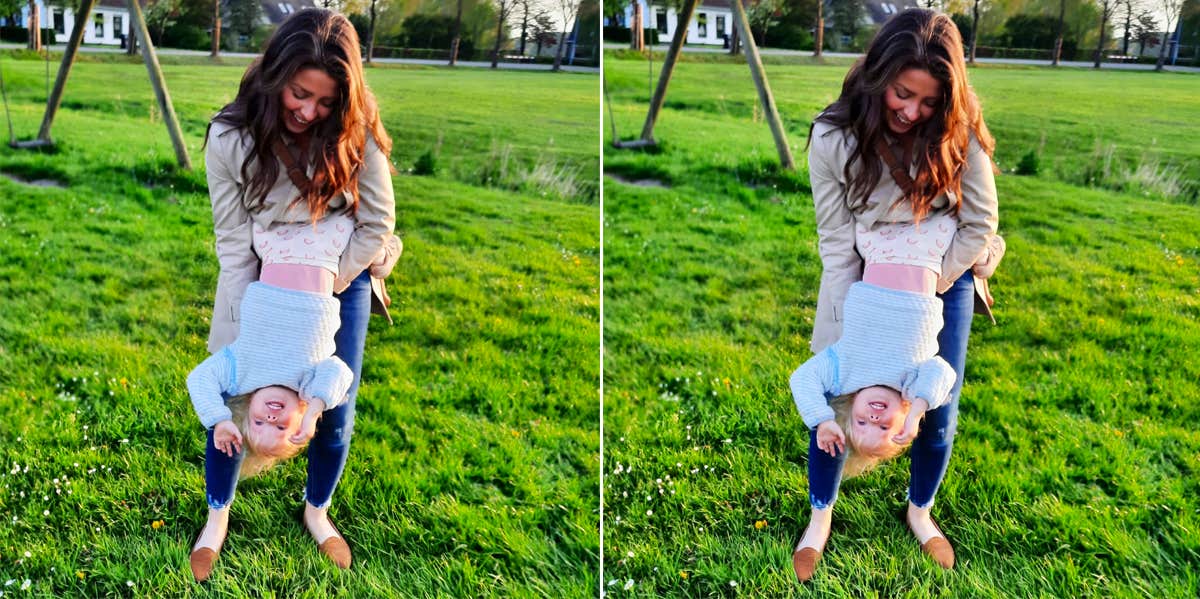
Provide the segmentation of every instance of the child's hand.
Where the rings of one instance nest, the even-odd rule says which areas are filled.
[[[242,435],[232,420],[225,420],[220,422],[215,426],[213,438],[214,446],[220,451],[231,457],[242,451]]]
[[[302,445],[310,440],[315,434],[315,429],[317,421],[324,410],[326,405],[324,401],[318,398],[309,398],[307,409],[303,417],[299,431],[294,435],[289,438],[290,442],[297,445]]]
[[[833,420],[828,420],[819,424],[817,430],[817,441],[818,447],[834,457],[845,451],[845,436],[839,425]]]
[[[920,420],[928,409],[928,402],[920,398],[916,398],[911,401],[910,410],[905,420],[902,432],[892,438],[893,442],[902,445],[910,443],[916,436],[918,432]]]

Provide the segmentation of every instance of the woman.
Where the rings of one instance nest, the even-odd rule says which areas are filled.
[[[399,245],[389,245],[394,224],[394,201],[389,160],[391,142],[381,123],[373,95],[365,85],[357,35],[347,18],[328,10],[308,9],[295,13],[272,35],[263,54],[246,71],[235,99],[214,117],[206,138],[206,163],[220,271],[208,348],[213,353],[238,338],[240,302],[250,283],[258,279],[261,262],[251,243],[254,226],[273,233],[292,223],[316,222],[325,215],[342,212],[354,215],[354,229],[341,255],[331,290],[340,304],[340,326],[335,336],[335,353],[354,375],[346,402],[323,413],[310,444],[303,522],[321,551],[342,568],[349,568],[351,556],[348,544],[328,518],[327,510],[348,454],[369,314],[372,308],[372,274],[382,279],[399,252]],[[210,510],[207,524],[194,545],[190,564],[198,581],[207,577],[224,541],[242,453],[227,455],[213,444],[213,431],[209,430],[206,455],[206,491]],[[291,276],[301,280],[310,272],[298,264]],[[372,264],[386,245],[386,264]]]
[[[936,293],[943,303],[943,328],[938,336],[939,354],[957,374],[948,403],[927,413],[912,447],[906,522],[923,549],[945,569],[954,566],[953,548],[931,518],[930,509],[948,463],[955,429],[975,292],[971,267],[990,244],[998,227],[997,203],[991,154],[995,144],[984,122],[978,101],[968,84],[960,35],[950,18],[929,10],[911,9],[894,16],[878,32],[867,51],[846,76],[840,97],[816,118],[810,131],[810,170],[823,268],[811,349],[819,353],[840,337],[843,304],[850,286],[862,277],[863,261],[855,247],[856,230],[873,231],[892,223],[916,222],[935,215],[955,214],[959,225],[942,261],[941,275],[936,279]],[[836,458],[819,449],[816,429],[810,431],[809,468],[811,520],[792,557],[797,576],[802,580],[810,578],[829,535],[833,505],[842,474],[842,454]]]

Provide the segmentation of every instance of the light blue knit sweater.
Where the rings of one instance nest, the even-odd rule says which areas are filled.
[[[276,287],[255,281],[248,286],[241,304],[240,334],[235,341],[207,358],[188,375],[187,384],[194,408],[202,424],[208,429],[233,416],[225,405],[222,395],[234,396],[276,384],[293,389],[304,399],[318,398],[324,401],[327,410],[344,402],[354,376],[344,361],[333,355],[335,348],[334,336],[340,326],[339,302],[330,296]]]
[[[904,397],[925,399],[931,411],[945,403],[956,380],[956,374],[946,361],[936,355],[938,349],[937,336],[943,326],[941,299],[916,293],[889,289],[858,281],[851,286],[844,303],[842,336],[839,340],[801,365],[790,377],[790,385],[796,405],[809,429],[835,417],[826,399],[857,391],[868,386],[884,385],[900,391]]]

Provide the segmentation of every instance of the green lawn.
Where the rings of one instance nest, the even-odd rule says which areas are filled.
[[[207,354],[204,346],[217,272],[200,144],[206,120],[233,95],[243,66],[167,65],[164,70],[197,172],[179,172],[141,64],[87,62],[76,65],[54,131],[58,153],[43,154],[0,148],[0,173],[58,180],[65,188],[35,188],[0,178],[0,560],[0,593],[15,595],[27,579],[31,596],[493,596],[502,597],[589,596],[599,583],[598,399],[599,276],[597,78],[593,75],[382,68],[367,71],[395,145],[393,160],[402,171],[441,137],[436,176],[396,175],[397,229],[407,247],[390,282],[395,326],[371,319],[353,449],[331,512],[355,553],[355,567],[342,573],[320,554],[295,518],[304,479],[303,457],[240,486],[227,543],[211,582],[196,586],[187,567],[187,554],[206,514],[203,486],[203,434],[187,398],[183,377]],[[19,137],[29,138],[37,129],[45,96],[41,62],[0,57]],[[543,163],[592,184],[563,195],[539,188],[523,170]],[[472,169],[495,167],[493,148],[510,147],[509,182],[483,185]]]
[[[773,65],[767,68],[801,172],[782,172],[745,65],[683,63],[676,71],[657,130],[660,152],[605,150],[605,208],[604,587],[610,596],[1046,596],[1184,597],[1200,593],[1200,362],[1200,215],[1193,192],[1200,172],[1198,77],[1190,75],[1038,69],[972,69],[972,83],[981,95],[1005,171],[1030,148],[1041,146],[1041,175],[1000,175],[1001,231],[1009,242],[1008,256],[993,280],[998,326],[975,320],[956,445],[934,514],[958,550],[958,566],[945,573],[922,554],[900,518],[908,475],[906,457],[843,485],[826,554],[810,584],[795,583],[789,556],[807,521],[807,435],[787,389],[786,377],[807,356],[820,268],[804,146],[809,121],[839,90],[846,66]],[[645,62],[609,59],[604,66],[620,136],[630,139],[640,130],[648,99]],[[1078,174],[1096,166],[1096,146],[1115,146],[1111,170],[1141,162],[1179,169],[1192,194],[1111,181],[1087,181]],[[631,185],[620,181],[649,179],[661,185]]]

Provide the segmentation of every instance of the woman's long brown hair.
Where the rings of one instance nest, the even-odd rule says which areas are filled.
[[[279,164],[272,149],[285,132],[281,94],[297,72],[311,68],[321,69],[337,83],[337,98],[329,116],[311,126],[308,156],[314,157],[314,173],[310,183],[296,201],[304,201],[314,222],[320,219],[334,196],[348,190],[352,199],[346,210],[354,212],[359,202],[358,179],[365,159],[367,135],[371,135],[385,156],[390,155],[391,142],[381,122],[374,96],[365,84],[358,37],[351,23],[342,15],[326,9],[303,9],[290,16],[272,35],[263,54],[252,63],[243,76],[236,98],[216,115],[212,121],[230,124],[249,133],[253,144],[240,170],[246,184],[245,193],[251,206],[262,203],[279,175]]]
[[[924,9],[908,9],[894,16],[883,25],[870,44],[865,55],[854,64],[845,78],[840,97],[814,119],[829,123],[852,134],[857,143],[844,167],[848,200],[866,200],[879,181],[883,170],[875,147],[888,129],[884,93],[902,71],[912,68],[924,69],[940,82],[941,96],[934,115],[915,129],[916,141],[913,148],[917,169],[912,192],[904,198],[911,201],[914,218],[918,220],[928,213],[934,199],[946,192],[953,193],[955,212],[961,205],[961,181],[966,165],[971,133],[990,157],[995,143],[983,119],[978,99],[968,83],[961,37],[953,21],[948,16]],[[856,175],[853,168],[856,163],[862,164]]]

